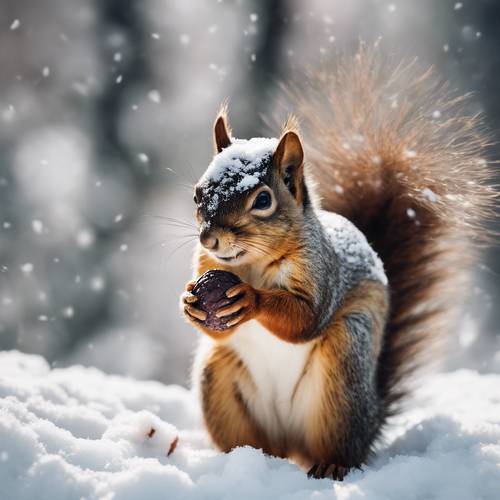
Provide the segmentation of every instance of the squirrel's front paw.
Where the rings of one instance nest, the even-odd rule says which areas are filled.
[[[195,303],[198,301],[198,297],[191,293],[191,291],[194,287],[197,281],[191,281],[186,284],[185,291],[181,296],[181,307],[183,310],[185,317],[191,322],[199,325],[201,323],[206,320],[207,316],[206,312],[196,307]]]
[[[229,305],[221,308],[217,310],[216,314],[217,318],[232,317],[227,321],[226,325],[230,328],[254,318],[257,312],[258,292],[250,285],[246,283],[241,283],[228,289],[225,294],[227,298],[237,297],[236,301]]]

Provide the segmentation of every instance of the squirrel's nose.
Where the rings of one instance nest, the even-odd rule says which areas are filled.
[[[218,239],[214,236],[211,234],[209,230],[205,229],[201,231],[199,238],[202,245],[206,248],[210,250],[216,250],[218,246]]]

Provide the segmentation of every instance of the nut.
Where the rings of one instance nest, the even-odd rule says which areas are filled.
[[[227,323],[237,313],[221,318],[216,317],[216,312],[221,308],[229,305],[235,302],[239,296],[229,298],[225,296],[226,291],[236,285],[241,283],[241,280],[234,274],[230,272],[219,270],[209,270],[202,275],[197,281],[191,292],[198,297],[198,301],[196,302],[196,306],[207,313],[207,317],[204,322],[204,325],[213,330],[220,331],[227,329]]]

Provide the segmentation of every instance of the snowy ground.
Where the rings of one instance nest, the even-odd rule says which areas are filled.
[[[326,480],[308,480],[303,472],[287,461],[264,456],[257,450],[242,447],[225,456],[212,450],[203,432],[196,403],[184,388],[106,375],[94,369],[78,367],[51,370],[42,358],[14,352],[0,352],[0,498],[6,500],[29,499],[104,499],[108,500],[220,498],[257,499],[406,499],[500,499],[500,375],[481,375],[467,370],[434,376],[422,384],[417,394],[418,405],[407,411],[391,429],[386,444],[371,465],[352,474],[341,484]]]

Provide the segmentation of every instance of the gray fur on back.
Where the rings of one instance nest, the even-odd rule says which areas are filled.
[[[329,324],[333,315],[341,304],[346,294],[364,280],[375,281],[387,286],[387,278],[384,272],[383,264],[362,233],[347,219],[337,214],[320,210],[316,210],[311,206],[306,209],[303,239],[311,272],[319,286],[313,306],[320,314],[318,321],[318,334]]]

